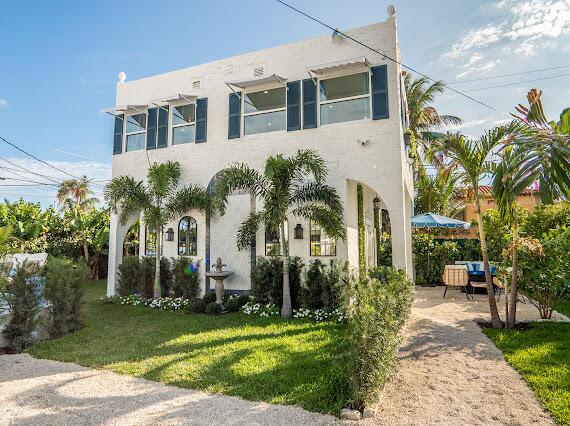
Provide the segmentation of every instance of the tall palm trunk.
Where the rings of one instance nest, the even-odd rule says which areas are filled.
[[[280,226],[281,245],[283,257],[283,298],[281,314],[282,317],[292,317],[292,305],[290,292],[289,271],[289,255],[288,246],[285,239],[285,226],[284,221]]]
[[[89,265],[89,250],[87,241],[83,236],[82,241],[83,253],[85,260],[86,264]]]
[[[509,298],[509,302],[510,306],[507,319],[507,327],[512,328],[516,325],[516,308],[518,296],[517,292],[518,276],[517,254],[518,232],[518,219],[517,214],[515,211],[512,233],[512,274],[510,294]]]
[[[474,186],[475,193],[476,213],[481,249],[484,267],[485,277],[487,287],[487,291],[492,324],[493,328],[501,328],[502,326],[495,298],[493,285],[490,270],[487,247],[483,225],[481,218],[481,212],[479,196],[476,183]]]
[[[153,296],[155,299],[161,297],[160,276],[161,269],[160,265],[161,237],[161,230],[159,229],[156,233],[156,243],[155,245],[156,249],[155,258],[155,273],[153,291]]]

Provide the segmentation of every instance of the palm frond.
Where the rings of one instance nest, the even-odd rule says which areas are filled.
[[[163,163],[153,163],[149,168],[147,173],[148,185],[149,189],[158,197],[163,198],[172,194],[176,189],[180,180],[181,174],[181,168],[179,162],[170,161]]]
[[[328,173],[328,169],[325,161],[315,150],[300,150],[292,157],[286,159],[288,169],[292,171],[293,174],[292,179],[297,182],[303,181],[307,174],[311,174],[317,182],[322,182]]]
[[[108,202],[112,212],[119,215],[119,220],[123,226],[132,214],[138,213],[145,209],[146,206],[152,204],[152,198],[141,181],[136,181],[132,176],[117,176],[105,188],[104,194],[107,202]]]
[[[290,201],[294,204],[317,203],[322,203],[331,209],[341,214],[343,211],[342,203],[334,187],[332,187],[323,183],[315,182],[309,182],[299,187],[295,187]]]
[[[322,205],[310,204],[312,205],[297,206],[292,212],[293,215],[300,217],[318,224],[325,232],[329,236],[335,238],[346,239],[346,230],[344,226],[342,216],[328,207]]]
[[[239,250],[245,249],[251,247],[251,243],[255,240],[256,234],[259,227],[263,222],[264,215],[263,212],[252,212],[245,221],[244,220],[238,229],[237,234],[237,246]]]
[[[197,210],[208,215],[212,213],[212,205],[211,198],[206,189],[199,185],[190,185],[182,188],[168,198],[164,206],[167,216],[171,218],[177,215],[181,215],[191,210]]]
[[[244,190],[248,191],[253,195],[257,197],[263,197],[267,191],[268,185],[266,178],[257,171],[244,164],[235,164],[222,171],[220,175],[216,178],[214,204],[222,216],[225,212],[228,196],[237,190]]]

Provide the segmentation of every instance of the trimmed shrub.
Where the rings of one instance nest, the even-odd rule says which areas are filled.
[[[518,262],[521,273],[518,284],[519,289],[526,295],[538,310],[542,319],[550,319],[554,308],[559,304],[570,298],[570,227],[555,228],[543,235],[542,241],[535,239],[521,239],[517,248]],[[513,257],[509,250],[505,250],[505,258]]]
[[[191,301],[189,307],[189,312],[192,313],[205,313],[206,309],[206,302],[202,299],[197,298]]]
[[[459,245],[454,241],[450,240],[436,240],[434,235],[425,233],[415,232],[412,236],[412,244],[414,255],[414,262],[416,274],[416,283],[421,285],[428,283],[428,277],[431,284],[441,283],[444,270],[446,264],[452,263],[456,260],[461,260],[462,254],[459,249]]]
[[[119,295],[124,296],[140,293],[142,278],[141,262],[138,256],[127,256],[129,257],[124,257],[121,263],[118,267],[117,282],[117,291]]]
[[[216,301],[216,296],[215,292],[209,292],[204,294],[203,299],[206,304],[209,304]]]
[[[51,337],[54,338],[58,337],[81,328],[83,324],[81,316],[81,309],[83,301],[84,288],[89,274],[89,268],[82,262],[75,264],[68,260],[60,258],[50,258],[47,265],[46,276],[46,282],[44,292],[45,298],[48,302],[49,317],[48,322],[48,329]]]
[[[411,311],[413,285],[402,270],[395,270],[390,267],[384,267],[383,271],[378,268],[374,275],[382,278],[352,279],[346,289],[346,298],[352,302],[348,308],[348,337],[350,344],[348,359],[348,376],[350,380],[351,405],[358,410],[377,402],[380,391],[397,367],[397,352],[402,336],[402,332]]]
[[[233,295],[235,296],[229,298],[224,304],[224,307],[227,311],[232,312],[238,312],[242,306],[243,306],[250,301],[250,300],[249,296],[243,295]]]
[[[2,333],[11,341],[11,349],[16,352],[20,352],[33,343],[32,333],[38,324],[38,316],[40,309],[42,280],[36,278],[41,274],[41,269],[31,264],[24,262],[21,266],[17,268],[16,273],[12,280],[4,284],[1,294],[7,305],[11,317],[9,322]]]
[[[154,292],[155,262],[155,258],[150,256],[146,256],[141,258],[140,263],[140,281],[138,287],[138,291],[144,299],[154,298]]]
[[[171,291],[175,297],[181,297],[191,299],[198,297],[200,290],[198,278],[199,262],[193,263],[191,259],[183,257],[172,259],[172,282]]]
[[[278,257],[267,257],[259,256],[256,261],[256,264],[252,272],[252,294],[255,300],[260,303],[272,303],[278,306],[282,306],[283,280],[283,270],[282,259]],[[291,257],[290,262],[289,279],[291,299],[293,308],[299,307],[301,282],[301,275],[304,265],[302,261],[299,257]]]
[[[341,269],[336,261],[331,261],[328,268],[319,260],[317,259],[310,262],[306,275],[305,285],[302,289],[302,295],[303,307],[312,310],[320,310],[333,311],[341,306],[342,293],[344,285],[346,285],[346,268]]]
[[[217,315],[221,313],[222,311],[222,305],[215,302],[211,302],[207,304],[206,303],[205,312],[206,314],[213,315]]]

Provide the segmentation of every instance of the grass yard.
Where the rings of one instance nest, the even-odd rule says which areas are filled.
[[[567,299],[567,300],[563,302],[556,306],[556,310],[561,313],[569,317],[570,317],[570,299]]]
[[[347,379],[344,372],[347,349],[344,326],[333,324],[318,324],[297,320],[286,321],[279,318],[250,317],[237,313],[218,316],[192,315],[181,312],[156,311],[139,307],[111,305],[98,300],[105,293],[105,282],[99,281],[88,286],[85,305],[86,327],[75,333],[56,340],[40,343],[28,351],[35,357],[76,363],[87,367],[100,368],[187,388],[199,389],[274,403],[299,405],[308,410],[338,415],[347,398]]]
[[[565,425],[570,425],[570,323],[534,323],[531,330],[505,330],[485,329],[484,331],[504,354],[506,359],[525,379],[536,394],[558,423]]]

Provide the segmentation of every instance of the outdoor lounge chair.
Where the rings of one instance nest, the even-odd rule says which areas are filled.
[[[453,287],[464,288],[467,299],[469,300],[467,288],[469,283],[469,278],[466,265],[446,265],[443,276],[443,281],[445,286],[445,290],[443,296],[445,298],[448,287]]]

